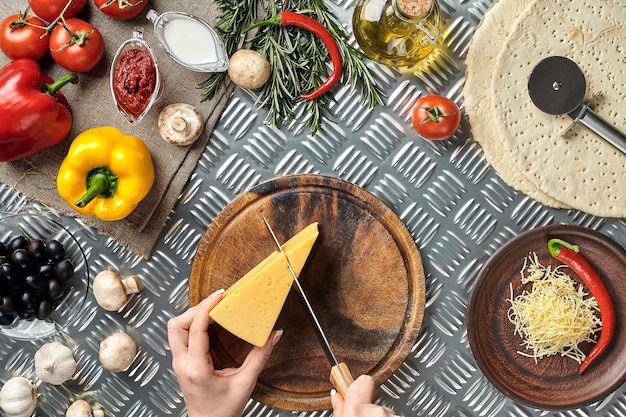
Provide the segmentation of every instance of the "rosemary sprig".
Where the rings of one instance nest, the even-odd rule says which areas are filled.
[[[294,27],[266,26],[259,28],[256,34],[245,40],[241,32],[256,21],[257,0],[216,0],[221,12],[216,27],[222,38],[230,55],[242,46],[244,42],[250,42],[252,48],[266,56],[270,62],[272,72],[268,81],[256,94],[255,105],[266,108],[268,112],[265,123],[278,128],[285,122],[295,117],[298,106],[304,106],[301,113],[306,116],[305,123],[312,134],[316,133],[323,120],[331,119],[332,112],[329,106],[331,97],[328,93],[313,100],[300,100],[299,95],[317,87],[330,72],[328,51],[322,41],[309,32]],[[362,105],[372,107],[383,102],[383,94],[376,84],[365,63],[366,59],[363,53],[350,46],[347,42],[348,35],[339,21],[322,0],[284,0],[290,4],[277,5],[273,0],[266,3],[265,13],[267,17],[275,16],[279,11],[279,7],[311,16],[326,26],[335,39],[341,52],[343,61],[341,82],[350,87],[350,94],[358,94]],[[203,101],[212,98],[220,86],[226,79],[227,73],[216,73],[201,85],[204,89]]]

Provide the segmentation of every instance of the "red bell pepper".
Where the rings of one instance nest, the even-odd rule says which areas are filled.
[[[77,74],[69,74],[55,82],[42,72],[38,64],[30,59],[18,59],[10,62],[0,69],[0,143],[0,161],[13,161],[27,157],[59,143],[69,134],[72,123],[72,119],[67,100],[58,90],[68,82],[76,84],[78,80]]]

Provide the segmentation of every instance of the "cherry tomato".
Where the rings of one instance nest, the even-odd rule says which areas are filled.
[[[125,20],[131,19],[137,16],[145,9],[148,4],[148,0],[94,0],[94,4],[104,13],[116,19]]]
[[[100,32],[92,25],[80,19],[73,18],[67,19],[65,25],[60,24],[55,27],[50,35],[50,51],[53,58],[56,62],[64,68],[70,71],[79,73],[86,72],[94,68],[102,58],[104,51],[104,41]]]
[[[34,60],[38,60],[48,51],[49,39],[44,28],[46,27],[46,23],[35,16],[18,13],[7,17],[0,24],[0,48],[5,55],[11,59],[27,58]],[[32,26],[33,24],[39,27]]]
[[[442,96],[436,95],[427,95],[421,97],[417,102],[413,108],[412,115],[412,124],[417,133],[426,139],[433,140],[443,140],[452,136],[456,131],[460,125],[461,115],[459,108],[454,101]]]
[[[76,16],[86,3],[86,0],[28,0],[31,10],[39,17],[48,22],[51,22],[57,19],[69,1],[72,1],[63,15],[66,19]]]

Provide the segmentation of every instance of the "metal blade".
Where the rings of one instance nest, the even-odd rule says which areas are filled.
[[[297,291],[300,295],[305,305],[308,314],[323,348],[325,354],[332,367],[336,366],[340,373],[346,384],[349,385],[349,378],[344,373],[333,351],[318,319],[295,273],[291,264],[266,217],[265,217],[261,211],[261,215],[268,229],[281,253],[285,254],[289,270],[292,275]]]
[[[550,56],[541,60],[533,69],[528,80],[528,92],[531,100],[539,110],[552,115],[560,115],[570,113],[579,107],[583,102],[586,91],[586,81],[583,73],[576,63],[566,57],[558,56]]]

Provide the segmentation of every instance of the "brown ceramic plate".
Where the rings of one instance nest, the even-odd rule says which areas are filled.
[[[192,267],[189,292],[190,302],[193,306],[215,290],[228,287],[275,249],[275,244],[259,213],[262,209],[282,243],[312,222],[319,222],[320,235],[299,278],[338,359],[346,363],[355,377],[364,373],[371,374],[379,385],[391,376],[407,357],[418,335],[424,313],[425,281],[421,258],[411,235],[393,211],[375,196],[355,185],[338,179],[316,175],[294,175],[275,179],[256,186],[230,203],[212,222],[200,242]],[[298,411],[312,411],[330,408],[330,367],[299,297],[292,290],[275,327],[285,330],[260,378],[252,397],[263,403],[283,409]],[[217,367],[239,366],[251,347],[214,324],[210,326],[211,352]]]
[[[626,324],[623,319],[626,305],[626,251],[603,234],[584,227],[568,225],[550,225],[525,232],[508,242],[493,254],[480,271],[471,295],[468,307],[467,325],[470,347],[481,370],[496,388],[514,400],[533,407],[553,410],[580,407],[602,399],[626,381]],[[550,256],[547,247],[547,241],[555,236],[581,247],[580,252],[598,271],[612,294],[618,320],[613,341],[607,351],[581,375],[578,374],[579,363],[571,359],[554,356],[535,361],[519,354],[521,338],[514,334],[514,328],[506,315],[511,304],[505,300],[510,298],[510,283],[515,294],[519,294],[523,289],[519,273],[523,266],[524,258],[530,253],[535,252],[541,264],[556,266],[560,263]],[[586,353],[591,349],[590,345],[580,346]],[[572,278],[580,282],[577,276],[568,269]]]

